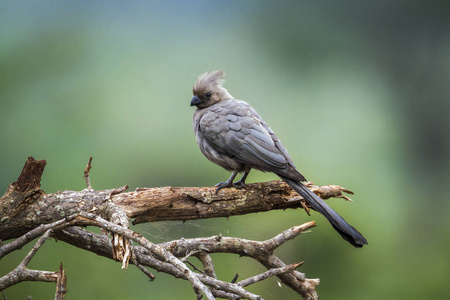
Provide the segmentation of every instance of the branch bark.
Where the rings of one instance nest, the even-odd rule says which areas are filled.
[[[36,161],[33,157],[29,157],[18,179],[10,185],[4,195],[0,199],[0,240],[17,239],[0,247],[0,259],[34,239],[40,237],[39,241],[21,265],[0,279],[0,290],[24,280],[45,280],[57,282],[56,299],[63,299],[66,292],[66,279],[62,265],[58,272],[27,270],[26,265],[49,235],[85,250],[122,262],[122,268],[126,268],[129,262],[135,265],[152,280],[154,276],[147,267],[190,281],[198,298],[214,299],[214,297],[258,299],[262,298],[246,291],[243,287],[271,276],[278,276],[282,282],[298,293],[305,299],[318,299],[315,287],[319,283],[319,279],[306,279],[305,274],[295,271],[302,263],[287,265],[274,255],[274,250],[287,241],[297,236],[305,230],[315,226],[314,221],[293,227],[266,241],[255,241],[229,237],[218,236],[207,238],[182,239],[156,245],[128,228],[129,218],[134,218],[133,224],[148,222],[175,220],[190,220],[203,218],[224,217],[279,209],[296,208],[307,208],[304,200],[282,181],[248,184],[243,190],[229,189],[221,190],[216,196],[214,187],[178,187],[142,188],[132,192],[125,192],[127,186],[107,190],[95,191],[90,186],[89,173],[91,166],[91,157],[84,171],[84,176],[88,188],[81,191],[66,191],[48,194],[40,190],[40,180],[46,164],[46,160]],[[231,253],[252,257],[266,267],[267,271],[236,283],[229,283],[217,279],[210,253]],[[342,192],[351,193],[351,191],[335,185],[317,187],[310,185],[310,189],[324,199],[339,197],[349,200]],[[75,226],[86,225],[96,226],[111,233],[112,239]],[[190,270],[187,265],[194,256],[203,264],[203,270]],[[132,246],[132,240],[141,246]]]

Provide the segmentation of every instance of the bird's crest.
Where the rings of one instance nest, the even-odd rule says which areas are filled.
[[[225,80],[225,78],[226,72],[222,70],[215,70],[217,71],[212,71],[201,74],[196,81],[193,87],[194,94],[195,92],[212,91],[218,89],[216,88],[221,88]]]

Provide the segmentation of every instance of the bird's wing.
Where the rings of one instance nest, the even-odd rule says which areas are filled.
[[[243,101],[227,101],[224,105],[208,107],[209,111],[205,113],[200,121],[199,128],[204,136],[215,149],[239,162],[264,171],[279,172],[287,168],[292,161],[284,148],[276,137],[272,130],[265,124],[253,108]]]

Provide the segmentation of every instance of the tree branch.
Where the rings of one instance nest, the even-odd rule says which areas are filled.
[[[66,291],[66,279],[62,264],[58,272],[30,270],[25,267],[47,237],[51,236],[85,250],[122,262],[122,268],[127,268],[129,261],[153,281],[154,276],[146,267],[167,273],[190,282],[198,299],[220,297],[231,299],[263,299],[245,290],[245,286],[275,276],[305,299],[318,299],[315,288],[319,283],[319,279],[307,279],[304,274],[295,270],[303,263],[286,264],[273,254],[279,246],[315,225],[314,221],[290,228],[266,241],[256,241],[230,237],[215,236],[208,238],[181,239],[156,245],[139,234],[129,229],[129,218],[135,218],[134,223],[174,220],[190,220],[203,218],[224,217],[287,208],[308,208],[304,200],[282,181],[248,184],[244,190],[224,189],[215,195],[215,188],[180,187],[146,188],[126,193],[127,186],[109,190],[93,191],[89,177],[92,156],[84,171],[87,189],[80,191],[68,191],[46,194],[40,190],[40,181],[46,162],[29,157],[18,179],[9,186],[7,191],[0,199],[0,240],[17,239],[0,247],[0,259],[40,236],[37,243],[17,268],[0,279],[0,291],[23,280],[35,280],[57,282],[55,299],[64,299]],[[253,258],[266,267],[267,271],[236,283],[218,280],[210,253],[232,253]],[[347,189],[334,185],[318,187],[310,185],[310,189],[324,199],[338,197],[350,200],[342,192],[353,193]],[[111,233],[111,239],[75,226],[95,226]],[[203,269],[189,269],[187,265],[193,256],[201,262]],[[133,247],[131,240],[139,245]]]
[[[302,208],[306,201],[282,181],[270,181],[268,182],[247,184],[245,189],[222,189],[216,196],[214,187],[169,187],[138,189],[134,192],[122,193],[112,196],[111,200],[119,207],[125,211],[130,218],[135,218],[132,224],[160,221],[201,219],[205,218],[226,217],[273,210],[284,210],[288,208]],[[328,199],[332,197],[343,198],[343,192],[353,193],[347,189],[336,185],[316,186],[309,184],[309,188],[323,199]]]
[[[20,282],[25,281],[33,281],[56,282],[60,281],[57,287],[56,295],[61,295],[61,292],[58,292],[58,290],[65,291],[65,276],[62,270],[62,264],[59,272],[52,272],[28,269],[27,266],[33,257],[46,240],[46,239],[50,237],[53,232],[53,229],[48,229],[39,239],[22,261],[15,269],[4,276],[0,278],[0,290],[2,291],[7,288]]]
[[[279,246],[315,225],[314,221],[302,225],[293,227],[288,229],[284,233],[266,241],[255,241],[237,238],[215,236],[207,238],[198,238],[177,240],[159,244],[157,246],[165,249],[178,257],[185,257],[186,253],[194,252],[207,254],[214,253],[232,253],[254,258],[264,265],[270,263],[278,265],[268,273],[263,275],[257,275],[256,278],[245,280],[241,283],[239,282],[235,285],[218,280],[214,280],[216,276],[204,276],[200,274],[197,275],[201,281],[213,287],[218,287],[231,293],[247,298],[249,295],[237,286],[243,287],[251,283],[249,281],[263,280],[272,276],[277,276],[289,286],[297,287],[305,282],[309,288],[305,288],[306,292],[302,295],[306,299],[315,299],[317,296],[314,289],[315,285],[311,289],[309,281],[303,273],[296,272],[295,276],[287,277],[282,274],[292,272],[295,268],[299,267],[300,263],[287,266],[279,260],[274,260],[272,253],[275,249],[272,241],[280,236],[284,236],[284,240],[280,241]],[[111,258],[111,253],[106,243],[108,239],[104,236],[100,236],[81,228],[72,227],[63,230],[57,234],[58,239],[65,241],[75,246],[95,253],[99,255]],[[137,259],[142,265],[147,266],[172,275],[186,279],[180,270],[176,270],[170,265],[152,255],[152,252],[145,247],[135,246],[135,252]],[[93,244],[92,241],[99,241],[103,239],[103,242]],[[207,275],[205,268],[203,274]]]

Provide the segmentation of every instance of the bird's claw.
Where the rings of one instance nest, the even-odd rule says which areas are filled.
[[[231,185],[237,189],[241,189],[245,187],[245,183],[240,181],[236,182],[232,184],[234,185]]]
[[[245,182],[240,181],[233,183],[234,182],[230,182],[226,181],[228,182],[220,182],[215,185],[217,188],[215,192],[216,196],[220,190],[224,188],[228,188],[233,187],[237,189],[241,189],[245,187]]]
[[[219,190],[223,189],[224,188],[233,187],[233,183],[228,181],[226,182],[220,182],[215,185],[215,187],[217,187],[216,191],[215,192],[216,196],[218,194]]]
[[[214,187],[218,187],[222,188],[227,187],[231,187],[232,185],[232,183],[231,183],[227,181],[228,182],[220,182],[215,185],[214,186]]]

